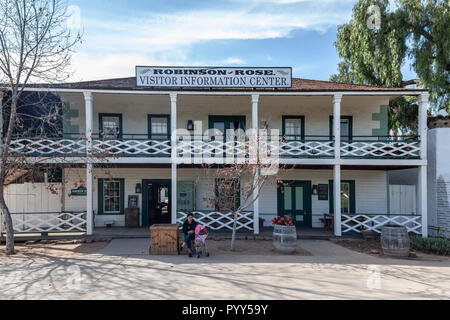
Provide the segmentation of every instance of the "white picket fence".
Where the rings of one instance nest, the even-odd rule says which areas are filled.
[[[199,211],[193,211],[195,221],[208,228],[215,231],[220,230],[233,230],[233,225],[234,221],[233,214],[230,212],[226,213],[214,211],[209,212]],[[243,212],[238,216],[237,226],[236,230],[241,231],[253,231],[253,212]],[[183,225],[187,218],[188,212],[178,212],[177,221],[178,224]]]

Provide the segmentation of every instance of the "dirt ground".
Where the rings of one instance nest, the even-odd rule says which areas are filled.
[[[383,252],[380,241],[379,239],[372,239],[368,240],[360,239],[353,239],[351,240],[333,240],[333,242],[348,249],[362,253],[381,258],[387,258],[387,256],[383,254]],[[450,257],[426,253],[411,249],[409,259],[443,261],[449,261]]]
[[[73,240],[71,241],[55,241],[33,242],[22,244],[16,244],[15,249],[16,253],[12,256],[13,258],[34,257],[43,257],[41,256],[50,257],[74,257],[92,254],[105,247],[109,244],[110,241],[104,241],[87,243],[81,240]],[[5,248],[2,244],[0,247],[0,257],[5,257]]]
[[[282,253],[278,253],[274,248],[271,240],[236,240],[236,246],[235,251],[231,251],[231,240],[211,240],[207,241],[208,249],[213,255],[256,255],[254,256],[263,255],[285,255]],[[291,255],[307,256],[312,255],[306,250],[301,247],[301,241],[299,241],[296,252]]]
[[[60,257],[69,258],[98,253],[103,249],[107,247],[110,241],[99,241],[88,243],[81,240],[74,240],[70,241],[54,241],[32,242],[24,244],[16,244],[15,248],[16,253],[12,258],[35,257]],[[275,256],[284,254],[276,251],[272,245],[272,241],[266,240],[236,240],[236,247],[235,251],[231,251],[231,240],[211,240],[207,242],[209,254],[216,256],[243,255],[250,255],[259,256],[268,255]],[[300,241],[296,252],[290,256],[311,256],[309,252],[301,247]],[[0,248],[0,257],[5,257],[5,249],[3,245]],[[186,248],[181,254],[188,254]]]

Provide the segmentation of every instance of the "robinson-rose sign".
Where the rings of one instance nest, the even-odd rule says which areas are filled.
[[[138,87],[170,87],[193,88],[292,88],[292,68],[237,68],[215,67],[154,67],[136,66],[136,79]]]

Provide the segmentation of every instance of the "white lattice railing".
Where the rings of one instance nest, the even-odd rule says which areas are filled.
[[[319,140],[315,141],[284,141],[280,142],[278,149],[273,142],[269,142],[268,147],[272,153],[279,153],[280,157],[291,157],[295,158],[300,157],[334,157],[334,147],[332,141],[322,141]]]
[[[13,222],[14,232],[17,233],[50,233],[73,232],[86,232],[86,212],[73,213],[65,212],[63,213],[35,213],[11,214]],[[5,233],[4,219],[2,214],[0,214],[0,233]]]
[[[96,153],[115,156],[139,156],[170,157],[171,151],[171,144],[169,140],[93,140],[93,152]]]
[[[420,142],[416,140],[406,141],[357,141],[341,141],[341,156],[357,158],[418,158],[420,154]],[[92,153],[103,155],[131,157],[135,156],[146,157],[171,157],[171,140],[163,140],[117,139],[108,140],[94,139]],[[179,139],[176,150],[178,157],[187,159],[196,158],[222,159],[226,157],[246,158],[248,150],[248,141],[215,141],[189,138],[185,140]],[[86,141],[82,139],[42,139],[38,140],[30,139],[17,139],[12,141],[11,152],[27,156],[86,156]],[[280,141],[267,141],[267,148],[268,156],[278,156],[286,158],[318,157],[334,157],[334,142],[327,140],[301,140],[289,141],[281,138]]]
[[[420,155],[420,141],[356,141],[344,142],[341,143],[341,157],[361,157],[368,158],[366,157],[383,158],[418,158]]]
[[[364,230],[371,230],[377,233],[381,233],[381,229],[383,226],[388,224],[393,225],[397,225],[406,227],[408,232],[411,233],[422,234],[422,229],[421,216],[403,215],[377,215],[361,214],[359,215],[342,215],[342,223],[341,221],[342,232],[345,233],[353,232],[360,233]]]
[[[189,140],[191,139],[183,140],[180,139],[177,143],[176,151],[179,158],[185,158],[189,159],[193,157],[200,158],[221,158],[229,156],[233,157],[240,157],[245,158],[247,150],[247,142],[243,141],[229,141],[207,140],[205,141],[201,139],[195,140]]]
[[[230,212],[226,213],[214,211],[209,212],[201,211],[193,211],[194,217],[196,222],[201,224],[214,231],[221,230],[233,230],[233,222],[234,224],[233,214]],[[237,223],[237,231],[253,231],[253,212],[244,212],[239,215]],[[181,229],[183,224],[187,218],[188,212],[178,212],[177,219],[177,223],[181,225]]]
[[[11,142],[10,153],[16,153],[28,156],[51,156],[60,155],[64,156],[75,155],[81,155],[86,154],[86,141],[81,139],[82,140],[62,139],[41,139],[37,140],[31,139],[15,139]]]

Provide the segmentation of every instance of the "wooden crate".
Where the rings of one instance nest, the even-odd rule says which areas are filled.
[[[169,225],[154,225],[150,227],[151,237],[151,241],[150,254],[155,255],[177,255],[179,252],[179,234],[178,225]]]

